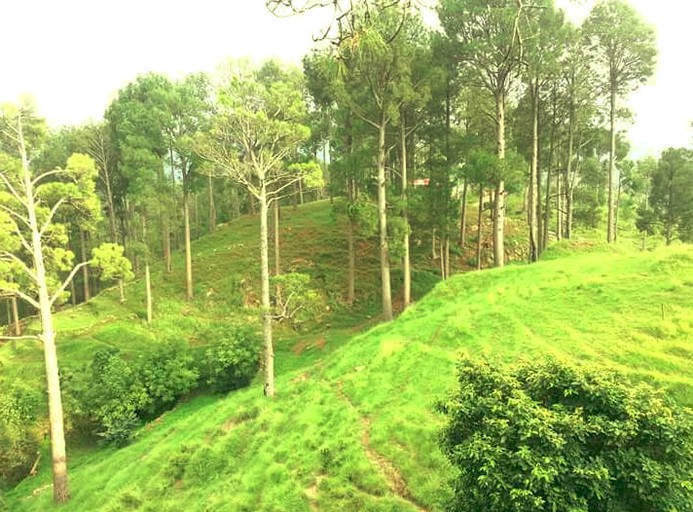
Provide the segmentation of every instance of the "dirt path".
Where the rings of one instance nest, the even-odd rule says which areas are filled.
[[[384,456],[375,451],[371,445],[370,438],[370,433],[371,421],[369,417],[360,414],[357,408],[348,396],[344,393],[341,381],[338,384],[338,393],[341,399],[345,401],[360,417],[362,431],[361,440],[366,456],[371,463],[375,466],[386,481],[392,493],[404,501],[408,503],[417,510],[421,512],[430,512],[426,508],[421,505],[411,494],[407,485],[406,481],[396,466]]]

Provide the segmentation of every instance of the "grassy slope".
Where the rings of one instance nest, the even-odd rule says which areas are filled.
[[[505,360],[551,354],[585,364],[613,367],[668,388],[680,402],[693,406],[693,345],[693,248],[682,247],[646,253],[595,252],[552,259],[533,266],[517,266],[453,277],[393,322],[381,325],[347,342],[344,331],[321,339],[285,340],[279,343],[283,367],[278,378],[278,397],[271,402],[262,398],[258,385],[220,399],[205,397],[189,400],[144,429],[136,443],[118,451],[108,450],[73,457],[71,472],[73,499],[68,510],[397,510],[436,509],[445,492],[440,490],[450,471],[435,442],[440,420],[430,405],[452,386],[454,363],[459,353],[483,354]],[[45,510],[50,508],[49,475],[45,472],[17,487],[10,496],[12,510]],[[330,357],[320,357],[326,349],[332,349]]]

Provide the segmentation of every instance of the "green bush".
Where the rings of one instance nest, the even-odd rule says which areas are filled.
[[[194,363],[194,359],[185,340],[171,339],[150,346],[146,352],[138,359],[135,366],[138,378],[148,398],[148,402],[145,408],[145,412],[151,415],[157,415],[170,407],[181,397],[196,387],[199,375]]]
[[[8,388],[6,393],[0,396],[0,489],[12,486],[27,476],[39,453],[39,437],[36,426],[36,416],[41,399],[40,393],[20,384],[13,384]]]
[[[201,372],[206,384],[215,392],[225,392],[247,386],[258,371],[260,351],[260,339],[253,329],[248,326],[229,324],[222,324],[210,329],[206,334],[208,341],[208,347],[200,364]]]
[[[437,407],[449,418],[441,436],[441,447],[458,472],[451,484],[454,497],[449,509],[496,512],[563,511],[647,512],[693,510],[693,483],[691,479],[693,424],[690,411],[679,407],[663,394],[649,386],[630,384],[619,374],[603,371],[578,369],[552,360],[523,364],[504,370],[487,363],[464,359],[459,366],[459,390]]]

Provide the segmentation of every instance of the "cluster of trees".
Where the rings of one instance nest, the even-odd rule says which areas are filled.
[[[277,233],[281,201],[303,201],[305,188],[324,188],[345,198],[349,255],[346,302],[355,301],[356,235],[377,232],[383,319],[393,318],[391,265],[402,263],[403,308],[411,302],[410,246],[428,239],[444,278],[451,272],[453,254],[481,269],[485,219],[490,217],[493,265],[503,266],[507,258],[505,223],[508,193],[523,194],[529,234],[528,260],[536,260],[551,238],[570,238],[576,221],[594,227],[605,217],[609,242],[617,238],[619,198],[629,170],[643,168],[625,162],[628,147],[617,125],[626,115],[620,101],[652,73],[656,51],[653,32],[623,0],[601,0],[581,27],[571,25],[549,0],[440,0],[437,11],[442,31],[430,31],[413,1],[365,0],[333,3],[336,21],[324,35],[335,43],[307,55],[303,71],[268,62],[258,68],[244,62],[227,62],[213,77],[198,72],[176,80],[150,72],[120,90],[101,122],[47,132],[28,106],[2,110],[0,146],[0,290],[20,336],[18,298],[40,313],[46,360],[56,475],[65,475],[60,396],[51,310],[63,300],[89,299],[95,285],[90,263],[99,264],[101,277],[121,282],[135,272],[144,274],[147,285],[147,320],[153,316],[149,268],[152,255],[161,256],[166,273],[172,271],[172,251],[181,247],[185,254],[185,297],[190,301],[195,294],[191,239],[244,212],[260,214],[264,389],[268,397],[274,395],[272,321],[297,308],[286,301],[292,293],[271,295],[269,251],[270,210]],[[683,213],[651,201],[643,226],[663,222],[680,227]],[[478,198],[478,218],[474,238],[468,226],[467,206],[473,192]],[[296,8],[290,0],[268,1],[270,8],[295,11],[325,4],[311,1]],[[55,481],[56,500],[67,499],[67,477]],[[278,239],[275,234],[275,274],[281,274]],[[300,278],[276,285],[306,287]],[[653,179],[652,192],[667,186]],[[664,230],[671,239],[674,228]]]

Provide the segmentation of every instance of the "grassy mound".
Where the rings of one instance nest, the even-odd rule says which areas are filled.
[[[679,247],[639,253],[601,250],[549,260],[532,266],[516,266],[452,277],[391,323],[380,325],[347,341],[348,331],[327,332],[322,336],[285,338],[278,342],[282,363],[277,382],[278,396],[272,401],[262,398],[259,384],[222,398],[199,397],[182,404],[142,430],[134,444],[117,451],[110,449],[87,453],[71,452],[72,510],[274,510],[367,510],[378,511],[433,510],[439,508],[451,470],[436,444],[441,420],[431,404],[453,386],[455,362],[461,352],[507,361],[547,354],[586,365],[617,368],[635,379],[645,380],[665,388],[683,404],[693,405],[693,345],[693,248]],[[11,510],[50,510],[50,475],[45,471],[15,488],[8,497]]]

